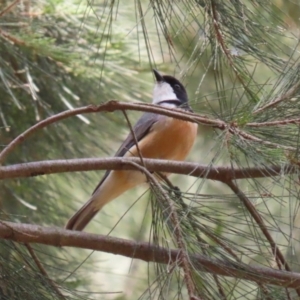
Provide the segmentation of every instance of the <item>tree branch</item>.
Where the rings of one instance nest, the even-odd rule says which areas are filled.
[[[299,81],[285,93],[283,95],[279,96],[265,105],[259,108],[253,112],[253,114],[257,114],[265,110],[275,106],[281,102],[292,98],[297,92],[300,86],[300,81]]]
[[[7,156],[19,145],[32,134],[38,130],[69,117],[85,113],[105,112],[112,112],[118,110],[124,111],[127,110],[131,110],[156,113],[178,119],[210,126],[223,130],[227,129],[231,134],[240,136],[241,138],[261,143],[272,148],[280,148],[288,150],[295,150],[295,148],[269,142],[250,134],[238,128],[236,123],[234,122],[230,124],[218,119],[210,119],[205,116],[177,109],[173,109],[151,104],[143,104],[125,103],[112,100],[98,106],[94,105],[91,105],[71,110],[68,110],[55,115],[41,121],[31,127],[11,141],[0,153],[0,164],[2,164]],[[259,123],[250,123],[252,127],[257,127]]]
[[[300,124],[300,118],[295,118],[293,119],[289,119],[273,121],[265,122],[255,122],[247,123],[246,126],[249,127],[263,127],[278,126],[282,126],[292,124],[296,125]]]
[[[191,266],[187,251],[185,242],[183,236],[182,230],[178,216],[177,211],[173,203],[166,192],[160,185],[156,178],[143,166],[137,165],[139,164],[132,163],[134,166],[146,175],[150,182],[156,189],[160,191],[160,197],[157,197],[158,202],[161,204],[161,210],[166,214],[167,214],[172,224],[172,228],[170,230],[174,231],[174,235],[177,247],[179,248],[179,254],[178,258],[182,264],[182,268],[184,272],[184,278],[186,285],[189,297],[190,300],[202,300],[199,295],[196,297],[196,288],[192,277],[192,273]]]
[[[236,128],[231,127],[229,130],[231,134],[237,135],[241,138],[255,142],[258,144],[262,144],[266,146],[271,148],[288,150],[293,151],[297,151],[297,149],[296,147],[286,146],[281,144],[269,142],[264,139],[259,138],[253,135],[241,130],[236,127]]]
[[[35,243],[60,247],[73,247],[105,252],[117,255],[143,260],[147,262],[154,262],[166,264],[175,263],[182,268],[182,263],[178,261],[179,251],[175,249],[168,249],[154,246],[148,243],[140,242],[138,243],[127,240],[82,232],[40,226],[28,224],[21,224],[9,222],[0,222],[0,238],[25,243]],[[238,278],[266,284],[270,284],[290,288],[296,288],[300,286],[300,273],[281,271],[263,267],[254,267],[244,264],[227,261],[212,259],[202,255],[189,255],[194,267],[203,272],[213,273],[218,275]]]
[[[52,287],[56,293],[60,300],[66,300],[66,298],[59,289],[59,288],[56,284],[49,276],[39,259],[35,252],[31,246],[30,244],[26,243],[24,244],[28,251],[35,263],[40,272],[49,283]]]
[[[220,120],[213,120],[203,116],[178,109],[172,109],[163,107],[158,105],[148,104],[141,104],[125,103],[112,100],[100,105],[91,105],[83,107],[65,111],[50,117],[39,122],[33,126],[28,129],[17,137],[4,148],[0,154],[0,164],[3,162],[7,155],[11,152],[26,139],[36,131],[49,125],[70,117],[80,114],[87,113],[93,113],[106,111],[107,112],[112,112],[118,110],[132,110],[137,111],[150,112],[168,116],[187,121],[200,123],[213,126],[222,129],[226,128],[226,123]]]
[[[16,5],[20,2],[20,0],[16,0],[14,1],[6,7],[0,12],[0,17],[4,16],[6,14],[12,10],[15,6]]]
[[[258,178],[277,176],[284,174],[288,174],[297,173],[298,167],[294,165],[261,167],[238,168],[234,168],[222,166],[212,167],[196,163],[153,159],[148,159],[144,158],[143,160],[146,168],[150,171],[155,172],[161,172],[188,175],[199,178],[203,178],[225,182],[235,179]],[[134,170],[135,168],[131,163],[133,162],[139,164],[141,163],[139,158],[132,158],[114,157],[112,158],[90,158],[80,159],[58,160],[49,160],[34,162],[18,164],[7,166],[0,166],[0,179],[4,179],[30,177],[58,173],[86,171],[105,170]]]
[[[239,188],[233,181],[228,181],[227,184],[242,202],[259,227],[265,237],[268,241],[271,247],[271,249],[278,267],[281,270],[282,266],[288,271],[292,271],[290,267],[284,257],[284,256],[279,248],[275,242],[272,236],[268,230],[266,225],[264,221],[252,203],[248,198]],[[298,296],[300,296],[300,290],[298,286],[296,290]]]

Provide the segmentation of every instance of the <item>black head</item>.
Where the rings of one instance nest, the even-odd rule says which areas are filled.
[[[176,106],[180,106],[184,108],[186,105],[187,107],[188,99],[187,93],[184,87],[180,81],[173,77],[168,75],[161,75],[158,71],[154,69],[153,71],[157,82],[153,93],[153,103],[157,104],[162,102],[166,103],[171,102],[169,103],[174,103],[177,101],[178,105]]]

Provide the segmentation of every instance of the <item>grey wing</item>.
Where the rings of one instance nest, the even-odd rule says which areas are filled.
[[[136,138],[138,142],[142,140],[148,133],[151,129],[152,125],[158,121],[159,115],[152,113],[146,113],[142,115],[142,116],[133,127],[133,130],[135,134]],[[115,155],[115,157],[123,157],[130,148],[135,145],[135,141],[134,137],[131,132],[124,141],[118,150]],[[107,170],[101,181],[99,183],[95,189],[93,193],[94,194],[99,187],[107,177],[109,175],[110,171],[111,170]]]

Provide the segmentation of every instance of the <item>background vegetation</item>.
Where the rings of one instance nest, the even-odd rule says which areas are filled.
[[[285,122],[299,117],[300,78],[299,73],[299,3],[292,1],[201,0],[193,1],[75,1],[71,0],[31,1],[1,1],[0,8],[0,137],[2,150],[14,138],[39,121],[65,110],[91,104],[101,104],[112,99],[127,102],[150,102],[154,80],[151,71],[154,66],[163,73],[176,75],[187,86],[191,104],[195,112],[214,120],[218,120],[231,125],[222,130],[199,121],[199,137],[189,160],[206,165],[208,172],[218,166],[234,168],[261,167],[268,176],[256,178],[245,169],[245,179],[224,182],[175,174],[170,181],[182,191],[180,197],[164,183],[163,188],[174,203],[180,220],[182,237],[187,252],[235,264],[250,275],[251,267],[266,267],[287,270],[287,263],[294,272],[299,272],[299,178],[297,173],[299,144],[299,122]],[[272,284],[262,276],[261,282],[226,276],[217,276],[206,272],[205,267],[191,263],[188,273],[174,264],[164,265],[75,248],[59,248],[0,239],[0,299],[164,299],[192,299],[188,282],[195,286],[195,299],[297,299],[299,291]],[[4,180],[0,181],[0,220],[42,225],[52,227],[62,227],[75,210],[86,200],[102,175],[100,171],[57,174]],[[111,156],[129,131],[128,125],[121,111],[81,115],[63,120],[38,131],[8,155],[2,165],[9,165],[42,160]],[[153,185],[151,198],[143,186],[108,204],[85,231],[138,241],[147,241],[168,248],[180,248],[174,234],[176,227],[166,216],[162,190]],[[263,232],[259,217],[263,219],[264,225],[277,247],[273,245]],[[142,113],[127,111],[132,124]],[[256,220],[248,209],[252,205],[259,216]],[[281,170],[274,175],[270,168],[278,166]],[[274,125],[262,126],[263,122],[280,122]],[[237,130],[242,131],[255,139],[240,135]],[[284,259],[278,257],[279,249]]]

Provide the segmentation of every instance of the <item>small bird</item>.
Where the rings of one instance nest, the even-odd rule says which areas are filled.
[[[135,135],[129,134],[116,153],[115,157],[139,157],[140,153],[145,158],[163,159],[180,161],[184,160],[190,151],[196,138],[198,125],[195,123],[180,120],[162,115],[151,113],[144,113],[132,129]],[[108,170],[100,182],[95,189],[91,197],[69,220],[65,228],[78,231],[83,230],[96,214],[102,209],[104,205],[113,200],[128,190],[147,181],[145,176],[141,171],[125,170]],[[157,70],[153,70],[156,80],[156,82],[153,93],[153,103],[168,108],[178,108],[188,111],[192,111],[188,103],[188,98],[186,90],[180,81],[171,76],[162,76]],[[136,146],[135,137],[138,142],[138,149]]]

